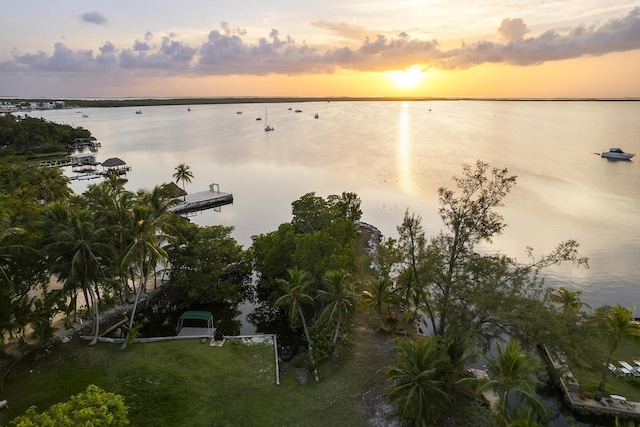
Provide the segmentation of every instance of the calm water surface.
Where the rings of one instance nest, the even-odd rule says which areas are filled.
[[[195,178],[186,191],[205,191],[210,183],[218,183],[222,191],[234,193],[234,205],[222,207],[221,212],[207,211],[192,218],[199,225],[221,224],[235,227],[234,236],[246,249],[251,243],[251,236],[275,230],[278,225],[291,219],[291,202],[312,190],[322,197],[347,191],[356,192],[362,200],[363,220],[377,226],[385,236],[397,237],[396,226],[400,224],[406,209],[421,215],[427,235],[435,234],[443,227],[437,212],[437,190],[441,185],[453,188],[452,177],[460,174],[462,164],[482,160],[518,176],[518,181],[501,210],[508,227],[486,250],[503,253],[526,261],[525,247],[532,246],[538,256],[548,253],[560,242],[571,238],[579,241],[581,254],[590,258],[590,269],[581,269],[568,265],[546,271],[547,283],[584,291],[584,300],[593,306],[607,304],[640,305],[640,107],[640,102],[500,101],[358,102],[349,101],[290,104],[253,104],[192,106],[189,112],[186,106],[145,107],[142,115],[135,115],[135,108],[82,109],[89,117],[84,119],[74,109],[33,113],[50,120],[88,128],[102,144],[97,161],[118,156],[132,167],[127,188],[133,191],[171,181],[175,166],[183,162],[190,166]],[[595,154],[615,146],[639,155],[631,162],[608,161]],[[274,132],[264,132],[266,110]],[[73,182],[74,191],[83,192],[87,182]]]

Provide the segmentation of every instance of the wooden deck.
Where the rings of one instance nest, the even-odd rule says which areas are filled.
[[[182,214],[186,214],[227,205],[233,203],[233,195],[229,193],[220,192],[218,188],[217,184],[211,184],[209,191],[205,191],[186,195],[186,199],[179,204],[170,208],[169,210],[175,213]]]

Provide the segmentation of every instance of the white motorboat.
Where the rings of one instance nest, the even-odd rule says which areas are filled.
[[[635,154],[633,153],[627,153],[622,150],[619,148],[610,148],[608,152],[605,152],[601,153],[601,157],[604,158],[618,160],[629,160],[635,156]]]

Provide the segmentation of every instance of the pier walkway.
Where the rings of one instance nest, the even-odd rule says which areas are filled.
[[[169,210],[175,213],[182,214],[186,214],[227,205],[233,203],[233,195],[230,193],[219,192],[219,184],[211,184],[209,187],[209,191],[200,192],[186,195],[184,200],[179,204],[170,208]]]

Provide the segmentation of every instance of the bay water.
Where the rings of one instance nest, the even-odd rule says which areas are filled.
[[[640,306],[640,101],[524,101],[450,100],[428,101],[347,101],[285,103],[225,104],[142,107],[142,114],[135,114],[136,108],[83,108],[81,113],[72,109],[33,112],[29,115],[89,129],[101,144],[96,160],[119,157],[131,167],[126,188],[133,191],[171,181],[177,164],[187,163],[195,177],[186,187],[187,192],[206,191],[210,183],[218,183],[222,192],[233,193],[234,203],[217,211],[206,210],[191,218],[196,224],[234,226],[233,236],[247,249],[251,244],[251,236],[274,231],[281,223],[291,221],[291,202],[311,191],[322,197],[347,191],[355,192],[362,200],[363,221],[376,226],[384,236],[395,238],[406,209],[419,215],[428,237],[444,228],[438,213],[438,187],[454,188],[453,177],[461,174],[463,165],[481,160],[518,176],[517,183],[499,209],[508,228],[483,250],[502,253],[528,262],[526,248],[531,245],[537,258],[551,251],[559,243],[572,238],[580,243],[580,255],[590,258],[589,270],[568,264],[546,270],[546,284],[584,291],[582,299],[593,307],[620,304],[627,307]],[[608,161],[598,155],[614,146],[639,155],[631,161]],[[72,181],[72,188],[79,194],[93,181]],[[264,132],[267,116],[273,132]]]

